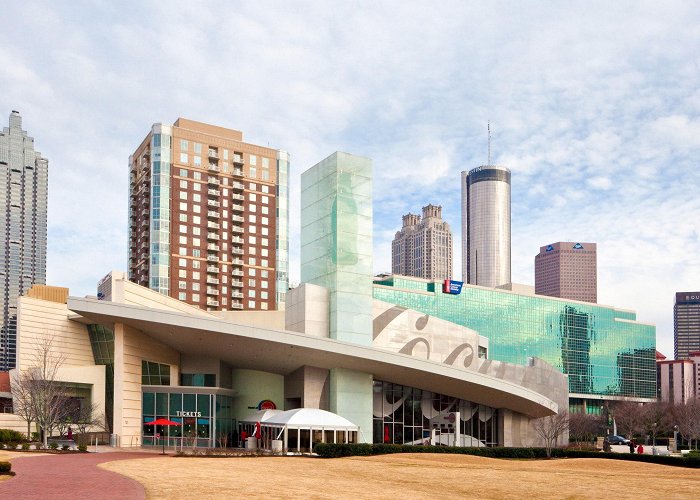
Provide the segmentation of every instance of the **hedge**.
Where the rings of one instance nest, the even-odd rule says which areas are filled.
[[[11,469],[11,463],[9,462],[0,462],[0,474],[6,474],[10,473]]]
[[[323,458],[333,458],[353,456],[366,456],[399,453],[439,453],[472,455],[493,458],[529,459],[539,459],[546,458],[546,450],[542,448],[477,447],[418,446],[412,445],[378,444],[331,444],[319,443],[314,446],[314,453]],[[682,458],[669,456],[653,455],[644,455],[624,453],[609,453],[573,450],[569,449],[552,449],[551,457],[562,458],[598,458],[624,460],[694,468],[700,468],[700,458],[686,456]]]
[[[10,429],[0,429],[0,443],[5,443],[12,442],[16,443],[25,442],[26,438],[24,434],[20,432]]]

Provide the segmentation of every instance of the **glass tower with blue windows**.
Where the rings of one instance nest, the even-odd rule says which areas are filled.
[[[375,282],[373,294],[376,299],[406,307],[470,328],[489,339],[489,359],[525,365],[529,357],[539,357],[569,376],[571,411],[601,412],[606,401],[628,399],[639,401],[650,401],[656,397],[655,326],[636,322],[636,313],[606,306],[534,295],[523,295],[503,290],[464,285],[460,294],[443,293],[441,283],[395,276]]]

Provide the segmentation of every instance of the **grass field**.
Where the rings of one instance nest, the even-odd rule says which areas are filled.
[[[241,496],[252,498],[391,498],[404,497],[427,498],[568,498],[697,498],[700,490],[700,473],[696,470],[650,464],[599,459],[505,460],[462,455],[397,454],[380,456],[327,459],[292,457],[192,458],[169,457],[131,460],[107,463],[100,466],[135,479],[144,485],[148,498],[203,498]]]

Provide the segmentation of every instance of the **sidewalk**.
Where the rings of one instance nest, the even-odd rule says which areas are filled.
[[[16,473],[15,477],[0,483],[0,498],[27,499],[45,498],[52,499],[145,499],[145,491],[142,485],[134,480],[97,467],[99,463],[140,458],[156,457],[158,455],[139,450],[131,452],[110,449],[110,452],[74,454],[64,455],[18,456],[11,458],[12,470]]]

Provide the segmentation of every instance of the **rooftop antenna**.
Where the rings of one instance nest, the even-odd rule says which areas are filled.
[[[488,141],[488,161],[487,165],[491,166],[491,142],[490,125],[490,121],[487,121]]]

